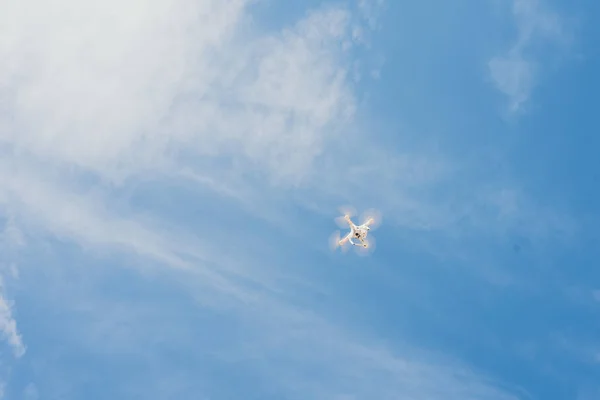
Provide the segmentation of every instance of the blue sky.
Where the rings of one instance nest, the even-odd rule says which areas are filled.
[[[0,399],[239,399],[590,400],[600,398],[600,274],[596,268],[599,170],[594,94],[598,91],[598,2],[550,0],[415,1],[304,1],[194,0],[105,2],[8,0],[0,17],[0,198],[2,215]],[[384,223],[376,232],[377,250],[366,257],[331,252],[327,246],[339,205],[381,209]]]

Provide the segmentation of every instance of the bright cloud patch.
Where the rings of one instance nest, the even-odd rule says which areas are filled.
[[[560,44],[565,38],[563,23],[559,15],[545,7],[542,0],[513,0],[512,5],[512,12],[517,28],[517,39],[511,47],[505,54],[494,57],[490,60],[488,65],[491,78],[498,90],[508,97],[510,111],[516,113],[529,98],[532,90],[536,84],[538,63],[535,56],[536,48],[549,44],[553,45]]]
[[[273,35],[258,31],[247,15],[247,1],[133,1],[126,4],[110,1],[96,4],[65,0],[56,2],[12,1],[5,5],[1,25],[0,57],[7,61],[0,69],[4,114],[0,139],[12,150],[34,155],[44,161],[76,166],[108,178],[120,179],[143,170],[178,168],[180,156],[241,157],[273,178],[300,179],[323,148],[323,143],[337,131],[336,125],[351,116],[354,100],[346,81],[345,71],[336,60],[342,55],[342,44],[349,39],[350,14],[342,9],[333,8],[312,14],[291,29]]]

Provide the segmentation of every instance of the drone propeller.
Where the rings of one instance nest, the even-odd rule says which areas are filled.
[[[330,235],[329,240],[329,247],[331,251],[335,251],[338,247],[341,247],[341,252],[346,253],[349,249],[348,242],[344,240],[344,243],[340,244],[340,241],[343,240],[340,236],[340,232],[339,231],[335,231]]]
[[[333,232],[329,239],[329,247],[331,251],[334,251],[340,246],[339,241],[341,240],[339,231],[334,231],[336,232]]]
[[[350,247],[355,247],[353,246],[348,243],[343,243],[345,244],[341,245],[341,252],[343,253],[347,253],[349,251]]]
[[[369,254],[374,252],[376,248],[376,241],[373,235],[371,233],[365,241],[367,245],[367,247],[363,247],[362,245],[356,246],[352,246],[354,247],[357,254],[361,256],[365,256]]]
[[[338,208],[338,209],[340,213],[345,215],[354,216],[356,215],[356,208],[350,205],[344,205]]]
[[[382,219],[382,213],[379,211],[375,209],[370,209],[365,211],[362,215],[362,216],[361,220],[363,224],[367,224],[371,229],[375,229],[381,225]]]
[[[337,225],[341,228],[347,228],[348,224],[345,219],[345,216],[352,217],[356,215],[356,210],[354,207],[345,205],[347,206],[342,206],[338,209],[339,211],[342,215],[335,218],[335,221]]]

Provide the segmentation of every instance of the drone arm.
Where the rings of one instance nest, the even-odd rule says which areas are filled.
[[[340,240],[339,239],[338,245],[342,246],[343,245],[349,240],[350,236],[351,235],[346,235],[345,237]]]
[[[353,242],[351,238],[348,239],[351,244],[355,246],[360,246],[362,245],[354,242],[354,240]],[[361,241],[362,243],[362,240]]]
[[[346,222],[347,222],[350,227],[354,227],[355,225],[351,219],[349,215],[345,215],[344,218]]]

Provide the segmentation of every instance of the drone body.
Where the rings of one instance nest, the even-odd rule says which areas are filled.
[[[349,215],[345,214],[344,217],[350,228],[350,232],[342,239],[338,241],[338,245],[343,246],[347,241],[353,245],[357,246],[361,246],[365,248],[369,247],[369,244],[366,240],[366,238],[370,229],[369,225],[372,221],[372,219],[367,220],[366,222],[358,226],[354,224]],[[359,240],[360,244],[354,242],[353,238]]]
[[[356,225],[352,220],[351,217],[354,213],[346,208],[341,210],[344,215],[335,219],[339,226],[348,226],[351,230],[345,237],[341,238],[339,232],[335,232],[330,239],[330,243],[332,250],[338,247],[343,247],[346,243],[350,243],[353,246],[358,246],[359,250],[373,251],[375,242],[373,237],[367,240],[370,230],[379,224],[380,216],[378,212],[374,210],[368,211],[363,218],[365,222],[360,225]]]

